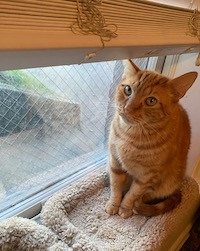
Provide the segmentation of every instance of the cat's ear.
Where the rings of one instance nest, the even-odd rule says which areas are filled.
[[[122,77],[123,80],[127,78],[127,77],[131,77],[137,74],[138,71],[139,73],[140,69],[131,61],[133,60],[125,60],[123,61],[124,67],[124,71]]]
[[[186,93],[188,90],[192,85],[196,79],[198,74],[196,73],[198,72],[190,72],[171,80],[170,83],[173,89],[173,94],[177,100],[181,99]]]

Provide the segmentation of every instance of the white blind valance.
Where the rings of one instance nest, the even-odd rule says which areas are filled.
[[[89,48],[96,50],[101,49],[102,45],[99,36],[93,35],[84,35],[78,32],[74,34],[71,29],[71,25],[77,20],[77,1],[73,0],[10,0],[8,1],[0,1],[0,30],[1,34],[0,45],[0,51],[15,50],[41,50],[74,49]],[[145,47],[145,51],[144,55],[159,54],[159,48],[164,46],[164,50],[163,54],[181,53],[193,47],[194,52],[199,50],[199,42],[197,38],[188,35],[188,23],[193,11],[182,8],[178,8],[142,0],[103,0],[102,3],[96,6],[102,15],[108,27],[117,26],[117,37],[105,43],[105,48],[132,48]],[[80,5],[87,0],[78,0]],[[172,47],[176,49],[171,50]]]

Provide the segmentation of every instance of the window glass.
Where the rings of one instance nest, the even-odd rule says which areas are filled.
[[[109,61],[111,62],[92,63],[77,65],[61,66],[8,71],[0,72],[0,174],[0,213],[35,194],[75,173],[89,165],[97,163],[107,157],[107,141],[110,123],[114,110],[113,102],[115,89],[121,78],[123,70],[123,65],[122,61]],[[147,65],[148,59],[137,59],[138,66],[144,69]]]

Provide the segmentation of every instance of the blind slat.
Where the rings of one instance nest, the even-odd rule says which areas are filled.
[[[0,42],[0,49],[22,49],[31,48],[35,49],[56,48],[63,48],[65,43],[66,48],[83,47],[101,47],[102,45],[98,36],[92,35],[89,37],[80,33],[76,29],[76,34],[72,33],[71,26],[77,21],[77,0],[14,0],[4,1],[0,0],[0,26],[1,36],[4,35]],[[105,44],[107,46],[126,46],[134,41],[144,40],[145,34],[154,38],[156,44],[162,43],[166,37],[166,44],[183,44],[184,41],[190,41],[198,43],[198,40],[187,35],[188,29],[188,21],[192,14],[192,10],[167,6],[143,0],[104,0],[101,5],[96,6],[103,16],[105,20],[106,28],[112,30],[113,24],[117,26],[117,38],[113,38],[110,42]],[[31,42],[26,36],[26,31],[28,36],[34,36]],[[141,44],[148,43],[149,39],[145,39],[147,41],[141,41]],[[60,42],[61,37],[65,40]],[[44,36],[41,38],[41,31]],[[125,41],[124,37],[130,41]],[[81,9],[81,4],[83,0],[79,4]]]
[[[41,20],[41,25],[36,25],[38,29],[42,29],[48,26],[47,22],[49,22],[49,27],[52,26],[52,19],[55,22],[53,26],[60,28],[60,20],[62,20],[64,27],[71,27],[72,22],[76,21],[76,3],[73,1],[66,1],[62,0],[56,1],[42,1],[36,0],[22,1],[13,0],[9,1],[0,1],[1,10],[0,13],[0,17],[6,18],[6,22],[5,20],[0,23],[0,28],[5,27],[5,22],[9,24],[9,29],[12,28],[12,21],[14,30],[17,27],[16,22],[16,15],[20,20],[19,30],[23,26],[28,27],[30,24],[30,29],[34,27],[33,20],[37,19],[39,23]],[[186,33],[185,27],[186,28],[191,12],[180,10],[169,9],[158,6],[154,6],[152,10],[152,6],[147,3],[146,4],[139,2],[134,2],[123,0],[117,2],[112,0],[103,2],[99,7],[106,20],[111,23],[115,24],[120,27],[121,23],[127,23],[127,28],[131,22],[134,28],[144,27],[144,23],[148,22],[148,30],[155,26],[156,22],[160,28],[159,24],[163,24],[171,26],[171,24],[178,25],[179,29],[182,27]],[[46,22],[42,22],[45,18]]]

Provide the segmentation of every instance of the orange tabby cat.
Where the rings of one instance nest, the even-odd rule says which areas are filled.
[[[190,143],[190,129],[189,120],[186,112],[179,103],[179,99],[183,97],[189,88],[191,87],[197,76],[197,72],[191,72],[174,79],[170,79],[155,72],[140,70],[130,59],[126,64],[122,80],[116,91],[115,105],[117,109],[111,125],[111,129],[109,139],[109,166],[111,189],[110,199],[106,205],[106,210],[110,215],[117,214],[124,218],[128,218],[134,213],[148,216],[152,216],[164,213],[176,207],[181,202],[181,195],[179,188],[185,175],[187,156]]]

